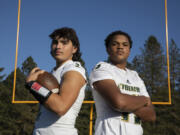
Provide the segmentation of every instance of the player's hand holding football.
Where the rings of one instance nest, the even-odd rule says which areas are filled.
[[[44,70],[41,70],[37,67],[36,67],[31,70],[33,71],[31,71],[26,79],[26,83],[30,82],[31,81],[36,81],[39,75],[45,72]]]
[[[32,70],[26,79],[26,88],[29,89],[30,93],[32,93],[35,98],[42,104],[47,100],[52,93],[50,90],[44,87],[40,84],[39,83],[37,80],[38,80],[38,76],[41,74],[45,73],[45,71],[43,70],[41,70],[37,67],[33,69]]]

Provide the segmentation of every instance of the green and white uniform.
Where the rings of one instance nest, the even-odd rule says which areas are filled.
[[[97,81],[108,79],[110,79],[114,81],[121,92],[126,94],[133,95],[143,95],[149,97],[148,93],[144,84],[144,83],[138,75],[136,71],[130,70],[126,68],[125,70],[121,69],[110,63],[104,62],[99,62],[95,67],[91,73],[90,76],[90,83],[91,85],[96,108],[97,116],[95,127],[95,135],[141,135],[143,134],[143,130],[141,126],[141,122],[139,118],[132,113],[122,112],[119,109],[118,111],[112,108],[105,100],[94,88],[92,84]]]

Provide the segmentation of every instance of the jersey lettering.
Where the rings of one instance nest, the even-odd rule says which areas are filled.
[[[136,92],[140,92],[140,88],[135,86],[131,86],[124,84],[120,83],[118,86],[118,87],[120,90],[131,91]]]

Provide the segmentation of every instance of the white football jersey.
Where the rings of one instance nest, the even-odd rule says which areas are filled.
[[[142,135],[143,131],[141,125],[140,119],[137,117],[132,113],[121,112],[121,110],[114,110],[105,100],[93,87],[93,83],[97,81],[108,79],[114,80],[114,81],[121,92],[126,94],[133,95],[143,95],[149,97],[148,93],[144,84],[144,83],[138,75],[137,72],[130,70],[126,68],[125,70],[119,68],[115,66],[110,63],[104,62],[99,62],[95,67],[91,73],[90,76],[90,83],[92,88],[93,96],[95,103],[96,108],[97,116],[95,127],[95,135]]]
[[[40,105],[40,108],[39,115],[37,118],[35,125],[34,135],[76,135],[78,134],[76,128],[74,127],[76,119],[76,117],[77,117],[84,99],[85,95],[85,91],[86,83],[81,89],[78,96],[76,100],[69,110],[62,116],[57,115],[56,113],[46,108],[42,105]],[[80,73],[85,79],[86,80],[85,70],[84,69],[79,62],[75,62],[71,60],[70,60],[66,62],[61,66],[57,69],[52,71],[52,73],[56,78],[58,81],[60,85],[61,81],[61,80],[64,74],[69,71],[76,71]]]

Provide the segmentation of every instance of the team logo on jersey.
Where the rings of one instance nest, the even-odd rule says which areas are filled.
[[[126,81],[128,82],[126,83],[131,84],[129,80]]]
[[[75,67],[80,67],[80,64],[79,63],[75,63]]]
[[[95,69],[99,69],[101,65],[102,64],[98,64],[95,68]]]

